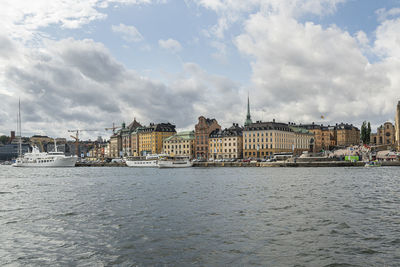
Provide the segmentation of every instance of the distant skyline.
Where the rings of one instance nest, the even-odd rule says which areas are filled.
[[[100,129],[124,122],[128,125],[135,117],[142,124],[169,122],[176,124],[178,130],[192,129],[200,115],[217,119],[223,129],[236,122],[242,125],[246,118],[248,92],[250,96],[252,120],[331,124],[343,122],[353,123],[359,127],[364,120],[371,121],[373,131],[385,121],[394,121],[396,105],[400,97],[400,0],[350,0],[187,0],[183,1],[161,0],[37,0],[33,1],[5,0],[0,3],[0,132],[9,136],[9,130],[15,130],[19,96],[22,104],[22,130],[24,135],[43,134],[60,137],[69,137],[68,129]],[[83,139],[109,136],[111,132],[83,132]]]

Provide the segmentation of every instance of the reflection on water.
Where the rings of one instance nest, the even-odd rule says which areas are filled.
[[[20,169],[0,165],[0,265],[50,265],[56,263],[60,265],[107,265],[140,266],[157,265],[176,266],[189,265],[210,266],[233,265],[289,266],[396,266],[400,261],[400,168],[200,168],[178,169],[91,168],[43,169]]]

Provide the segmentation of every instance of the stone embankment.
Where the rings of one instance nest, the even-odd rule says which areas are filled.
[[[294,163],[294,162],[279,161],[277,162],[195,162],[193,166],[196,167],[361,167],[366,164],[363,162],[335,161],[320,161],[298,162]],[[388,161],[386,162],[382,162],[382,166],[400,166],[400,161]]]
[[[279,161],[277,162],[194,162],[193,167],[361,167],[366,164],[363,162],[335,161],[311,161],[295,162]],[[126,167],[126,163],[117,163],[95,162],[78,162],[75,167]],[[383,161],[381,166],[400,166],[400,161]]]

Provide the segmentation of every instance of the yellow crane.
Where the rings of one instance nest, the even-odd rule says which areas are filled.
[[[68,130],[68,132],[75,132],[75,135],[71,135],[69,136],[73,138],[74,140],[75,138],[75,149],[77,157],[79,157],[79,133],[82,132],[94,131],[98,131],[100,130],[92,129],[78,129],[76,130]]]

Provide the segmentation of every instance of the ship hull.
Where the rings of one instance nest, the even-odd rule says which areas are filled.
[[[77,157],[66,157],[64,158],[58,158],[54,160],[51,161],[44,159],[32,161],[20,160],[18,160],[11,166],[16,167],[36,167],[34,168],[41,167],[75,167],[76,161],[77,161]]]

